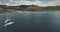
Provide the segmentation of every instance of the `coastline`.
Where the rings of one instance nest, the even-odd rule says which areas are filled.
[[[54,13],[54,12],[56,13],[60,12],[60,11],[15,11],[11,12],[6,12],[9,13],[39,13],[50,12]],[[3,13],[7,13],[5,12],[0,12],[0,14]]]

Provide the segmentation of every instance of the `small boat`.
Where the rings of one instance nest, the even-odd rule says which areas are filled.
[[[4,22],[7,23],[11,20],[8,19]]]
[[[13,16],[13,14],[11,15],[11,13],[7,13],[6,11],[7,17],[7,19],[3,22],[6,23],[2,26],[6,26],[6,27],[13,24],[15,23],[11,21],[11,17]]]
[[[14,22],[11,22],[8,18],[4,23],[6,24],[3,26],[6,26],[14,24]]]

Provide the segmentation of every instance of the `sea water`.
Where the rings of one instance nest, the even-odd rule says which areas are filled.
[[[11,21],[13,21],[15,23],[6,27],[2,25],[6,24],[4,22],[7,18],[8,17],[7,14],[5,13],[1,13],[0,16],[0,32],[60,32],[60,12],[22,12],[18,13],[12,13],[9,17],[11,17]],[[13,17],[10,16],[13,15]]]

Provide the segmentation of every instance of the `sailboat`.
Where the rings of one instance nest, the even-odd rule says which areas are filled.
[[[6,13],[7,15],[7,19],[4,21],[5,25],[3,26],[8,26],[13,24],[15,23],[11,21],[11,15],[10,17],[11,14]]]

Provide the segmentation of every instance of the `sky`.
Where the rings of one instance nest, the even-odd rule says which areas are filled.
[[[60,5],[60,0],[0,0],[0,5],[6,5],[11,6],[22,5],[33,5],[44,6],[53,6]]]

